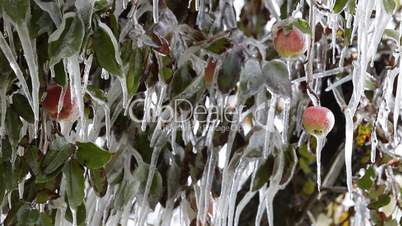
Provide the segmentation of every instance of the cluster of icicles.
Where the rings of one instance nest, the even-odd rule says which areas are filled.
[[[250,159],[239,155],[238,162],[228,161],[237,130],[241,127],[244,120],[253,111],[248,111],[236,119],[229,136],[228,141],[224,148],[222,185],[220,197],[213,202],[214,212],[209,212],[211,201],[211,189],[214,178],[214,170],[218,165],[218,152],[211,142],[218,122],[211,121],[201,134],[205,137],[205,145],[209,147],[208,158],[201,181],[194,188],[196,196],[197,212],[193,210],[183,193],[177,197],[183,196],[180,206],[174,209],[174,199],[168,200],[165,209],[158,205],[153,212],[148,206],[147,200],[162,145],[169,139],[174,143],[179,126],[183,131],[183,139],[185,143],[196,143],[192,122],[184,122],[179,125],[173,124],[162,127],[161,114],[150,143],[154,149],[152,157],[143,199],[138,201],[133,195],[124,209],[113,209],[113,202],[117,189],[110,188],[104,198],[98,198],[88,185],[86,203],[87,225],[135,225],[142,226],[148,224],[165,226],[174,225],[190,225],[192,219],[197,218],[197,225],[207,225],[207,219],[211,218],[211,225],[220,226],[238,226],[241,213],[255,195],[259,195],[259,202],[255,225],[259,226],[265,212],[268,216],[269,225],[273,225],[273,200],[278,191],[284,189],[292,177],[288,181],[282,182],[285,165],[284,154],[280,152],[275,153],[275,174],[271,176],[269,185],[265,185],[258,191],[248,191],[236,206],[237,193],[250,176],[254,179],[256,170],[263,159]],[[339,104],[344,110],[346,122],[345,162],[347,171],[347,185],[349,192],[353,195],[352,173],[353,132],[356,126],[353,119],[359,105],[364,89],[364,82],[369,64],[373,61],[384,31],[392,16],[383,9],[382,0],[359,0],[357,6],[356,15],[352,16],[347,12],[345,27],[353,30],[353,37],[357,36],[357,59],[354,63],[353,74],[331,85],[328,90],[332,90]],[[70,131],[72,125],[63,125],[63,134],[72,141],[77,140],[96,141],[101,127],[107,126],[106,141],[110,150],[118,150],[126,146],[126,140],[123,138],[118,141],[110,134],[110,129],[117,117],[127,106],[127,99],[111,117],[109,107],[118,100],[120,95],[127,97],[126,90],[119,87],[120,80],[113,78],[113,87],[108,93],[108,103],[99,102],[99,106],[95,110],[95,118],[89,122],[85,121],[84,112],[83,96],[86,92],[90,68],[92,63],[92,56],[87,57],[76,55],[64,60],[74,96],[78,102],[80,120],[77,133]],[[9,42],[5,39],[4,34],[0,35],[0,47],[17,77],[22,92],[27,98],[33,110],[35,118],[34,126],[24,122],[24,128],[30,132],[31,137],[36,137],[39,120],[39,99],[38,94],[39,86],[36,47],[30,38],[26,24],[16,26],[15,28],[21,41],[32,82],[32,92],[29,92],[27,83],[17,62],[12,36],[12,24],[4,20],[4,31],[8,34]],[[257,105],[268,105],[266,116],[254,115],[254,117],[266,118],[266,130],[251,136],[250,146],[260,147],[265,150],[262,158],[266,158],[274,148],[280,149],[286,142],[290,103],[285,102],[285,110],[279,115],[275,115],[275,108],[280,98],[274,95],[269,100],[263,95],[257,95]],[[375,125],[387,128],[387,118],[393,106],[394,130],[396,132],[402,95],[402,66],[388,72],[378,115]],[[146,91],[145,110],[159,112],[166,95],[166,84],[159,83]],[[313,8],[310,12],[310,24],[327,21],[334,34],[331,47],[336,48],[335,33],[341,22],[337,15]],[[217,17],[217,22],[223,18],[235,27],[236,21],[235,12],[227,9],[227,5],[234,2],[221,0]],[[323,77],[333,75],[344,70],[343,60],[346,49],[340,50],[342,54],[338,69],[313,74],[311,83],[315,84],[315,90],[319,89],[319,80]],[[136,12],[130,12],[130,19],[122,30],[122,36],[127,35],[130,29],[135,29],[140,34],[144,32],[137,20],[139,16]],[[344,99],[337,90],[342,83],[353,80],[353,95],[349,103],[345,103]],[[51,208],[57,208],[56,225],[71,225],[65,220],[66,204],[61,202]],[[366,206],[357,205],[354,225],[366,225]],[[5,121],[6,96],[4,88],[1,93],[1,131],[3,136]],[[195,0],[199,13],[196,24],[203,24],[206,0]],[[265,0],[265,5],[273,15],[280,15],[277,1]],[[229,97],[216,93],[215,100],[218,105],[225,106],[229,104]],[[117,16],[126,7],[129,0],[116,1],[116,12]],[[153,19],[156,24],[159,20],[158,0],[153,0]],[[44,5],[56,25],[60,25],[61,17]],[[372,161],[375,161],[376,145],[375,131],[372,137]],[[396,99],[392,97],[393,82],[399,73]],[[80,62],[85,64],[83,80],[81,82]],[[277,119],[282,120],[283,128],[280,132],[277,128]],[[141,162],[141,157],[133,148],[129,147],[136,158]],[[331,9],[334,1],[328,0],[326,7]],[[73,209],[74,226],[76,226],[76,211]],[[253,40],[261,47],[263,40]],[[147,127],[147,118],[144,118],[143,129]],[[305,1],[301,1],[297,8],[302,8]],[[398,143],[397,132],[393,140]],[[372,17],[372,10],[376,11],[375,18]],[[177,147],[172,144],[173,154]],[[306,141],[305,133],[300,139]],[[301,82],[304,77],[293,82]],[[88,1],[93,6],[95,1]],[[20,188],[23,193],[23,182]],[[239,106],[242,100],[237,100]],[[127,162],[124,167],[130,167]],[[395,54],[397,59],[402,57]],[[354,199],[360,200],[361,196]],[[402,54],[402,48],[398,54]],[[304,111],[302,106],[299,110]],[[402,24],[400,30],[402,35]]]

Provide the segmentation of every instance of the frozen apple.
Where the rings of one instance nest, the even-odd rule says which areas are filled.
[[[75,101],[72,99],[70,86],[65,87],[64,95],[63,97],[62,87],[52,84],[47,86],[47,93],[45,98],[42,104],[43,107],[52,118],[62,121],[67,121],[72,119],[76,116],[77,108]],[[62,104],[60,112],[58,110],[59,102],[60,98],[63,98],[62,103],[60,102]]]
[[[306,35],[291,22],[287,21],[281,21],[274,25],[273,30],[273,41],[274,47],[280,56],[286,58],[290,58],[297,57],[303,55],[307,48],[308,39]]]
[[[308,133],[317,137],[325,137],[332,129],[334,125],[335,121],[335,119],[333,113],[327,108],[319,106],[311,106],[313,107],[309,107],[304,111],[303,118],[303,125],[306,130]]]

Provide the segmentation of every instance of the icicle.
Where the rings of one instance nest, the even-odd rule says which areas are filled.
[[[19,197],[22,201],[24,192],[25,179],[23,179],[18,185],[18,186]]]
[[[274,121],[276,106],[277,99],[278,97],[274,94],[272,94],[272,98],[271,98],[268,112],[267,119],[265,127],[265,133],[264,152],[264,158],[267,158],[269,154],[270,149],[269,147],[271,139],[271,134],[274,128]]]
[[[70,77],[70,81],[72,93],[72,98],[74,98],[77,103],[79,112],[80,127],[79,133],[78,133],[81,138],[85,138],[85,131],[86,125],[84,105],[83,97],[84,93],[82,93],[81,80],[81,76],[79,64],[78,60],[78,56],[77,55],[71,57],[67,59],[67,70]]]
[[[378,142],[376,132],[374,127],[373,130],[371,134],[371,158],[370,158],[372,163],[375,163],[376,159],[376,151]]]
[[[288,143],[288,136],[289,130],[288,132],[289,126],[289,118],[290,104],[290,100],[286,100],[283,112],[283,122],[284,128],[282,134],[282,142],[284,143]]]
[[[2,141],[2,139],[6,132],[6,127],[5,123],[7,110],[7,97],[6,93],[7,91],[6,87],[1,87],[0,90],[0,101],[1,111],[0,128],[0,137]],[[2,152],[0,150],[0,158],[2,154],[1,154]],[[1,144],[0,142],[0,146],[1,148]]]
[[[102,68],[101,73],[101,78],[104,80],[108,80],[110,77],[110,75],[108,71]]]
[[[159,21],[159,0],[153,0],[153,15],[154,23],[158,23]]]
[[[345,130],[346,130],[345,135],[346,139],[345,144],[345,159],[347,178],[347,186],[350,193],[353,189],[352,182],[352,161],[353,141],[353,133],[354,129],[353,122],[353,116],[349,109],[346,109],[345,112],[346,125]]]
[[[88,85],[88,82],[90,71],[92,64],[93,59],[93,55],[91,54],[88,58],[84,60],[84,65],[85,65],[84,69],[83,84],[82,88],[83,92],[84,93],[85,93]],[[103,68],[102,70],[104,70]]]
[[[147,213],[148,197],[154,176],[156,171],[156,167],[160,152],[162,147],[158,145],[156,145],[152,153],[151,160],[148,172],[147,180],[144,193],[142,202],[138,212],[139,214],[139,220],[137,225],[140,226],[144,225],[146,218]]]
[[[34,138],[36,138],[38,129],[39,119],[39,91],[40,85],[37,60],[36,51],[33,47],[30,37],[30,35],[27,24],[23,23],[22,25],[17,25],[16,27],[21,43],[22,47],[24,51],[24,56],[28,65],[30,75],[32,84],[32,104],[34,115]]]
[[[239,224],[240,216],[243,210],[246,206],[252,199],[256,193],[257,192],[254,192],[250,191],[246,193],[246,194],[243,198],[239,203],[237,206],[236,211],[235,217],[234,226],[238,226]]]
[[[317,184],[318,190],[320,193],[321,187],[321,153],[322,149],[325,144],[325,137],[321,137],[317,136],[316,139],[317,142],[316,147],[316,155],[317,173]]]
[[[73,226],[78,226],[77,223],[77,212],[74,208],[70,208],[72,214],[73,222]]]
[[[393,129],[394,135],[394,143],[395,145],[398,144],[398,134],[397,130],[398,124],[398,120],[400,115],[400,111],[402,99],[402,51],[402,46],[400,46],[399,49],[400,55],[399,59],[400,63],[399,68],[399,73],[397,87],[397,91],[396,95],[395,100],[393,119],[394,131]],[[402,35],[402,24],[401,22],[400,29],[400,35]]]

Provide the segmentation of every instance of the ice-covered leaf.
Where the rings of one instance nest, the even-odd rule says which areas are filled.
[[[196,76],[196,74],[192,67],[190,62],[187,63],[183,65],[174,73],[173,78],[170,84],[171,94],[171,98],[172,98],[178,95],[184,91],[191,83]]]
[[[154,177],[152,178],[152,182],[149,194],[149,196],[148,200],[151,206],[155,206],[157,202],[158,202],[162,195],[163,190],[163,186],[162,177],[159,171],[156,171]],[[143,164],[138,166],[136,170],[134,172],[134,176],[140,183],[139,192],[144,193],[147,181],[149,166],[148,164]]]
[[[396,4],[395,0],[383,0],[383,4],[384,8],[388,14],[392,14],[396,8]]]
[[[29,145],[26,149],[24,156],[24,158],[29,167],[31,172],[35,175],[38,175],[40,172],[40,153],[39,149],[35,146],[33,145]]]
[[[25,21],[29,14],[30,6],[30,1],[26,0],[1,0],[0,2],[2,6],[3,10],[3,12],[10,20],[16,24],[20,25],[21,24]]]
[[[262,72],[264,76],[265,83],[267,87],[271,92],[286,98],[290,98],[292,94],[291,89],[291,83],[289,79],[289,72],[286,65],[282,62],[278,60],[274,60],[266,63],[263,67]]]
[[[20,136],[20,132],[22,125],[22,123],[17,113],[13,108],[9,107],[7,110],[6,117],[6,124],[7,134],[10,140],[10,142],[12,145],[16,145],[18,143]]]
[[[77,160],[82,164],[87,166],[88,168],[93,169],[98,169],[103,167],[108,163],[112,156],[112,153],[109,152],[99,147],[93,143],[89,142],[88,143],[84,143],[78,142],[77,144],[78,148],[76,153],[77,157]]]
[[[341,13],[344,10],[346,6],[349,1],[350,0],[336,0],[336,1],[333,8],[333,12],[339,14],[337,13]]]
[[[23,118],[25,120],[30,123],[33,123],[34,121],[34,114],[32,110],[26,97],[20,94],[14,94],[13,97],[13,103],[11,106],[19,116]]]
[[[275,159],[271,154],[261,165],[258,169],[255,178],[254,183],[252,187],[252,191],[255,191],[259,189],[265,185],[269,180],[273,172]]]
[[[357,182],[357,186],[362,189],[366,190],[370,189],[374,182],[373,180],[375,175],[375,172],[372,166],[370,166],[366,171],[363,177],[360,178]]]
[[[237,51],[232,51],[228,53],[223,57],[223,59],[222,66],[219,72],[217,81],[219,89],[224,93],[227,93],[231,91],[236,85],[240,77],[241,68],[242,62],[242,58],[239,52]]]
[[[122,74],[120,54],[117,41],[112,31],[105,23],[99,22],[98,26],[95,31],[93,37],[93,41],[95,54],[97,61],[101,67],[105,69],[110,73],[114,75],[121,76]]]
[[[247,60],[243,69],[240,76],[240,91],[241,91],[243,95],[248,96],[254,95],[260,91],[264,84],[264,79],[262,75],[262,71],[260,63],[255,59],[251,59]]]
[[[104,90],[102,90],[97,87],[93,85],[89,85],[87,88],[88,93],[89,91],[90,96],[106,103],[107,101],[107,97],[106,97],[104,92],[102,91]]]
[[[49,36],[48,45],[48,49],[50,61],[50,65],[54,65],[60,61],[61,59],[69,57],[75,54],[79,53],[83,40],[85,32],[83,23],[80,17],[75,13],[71,12],[64,15],[62,23],[58,29]]]
[[[311,29],[307,21],[306,21],[302,19],[299,18],[294,20],[293,25],[295,26],[301,31],[306,34],[307,34],[311,35],[312,33]]]
[[[401,38],[398,31],[390,29],[385,29],[384,32],[384,36],[385,36],[393,40],[398,44],[401,43]]]
[[[370,209],[376,210],[387,205],[391,200],[390,196],[386,194],[381,194],[377,199],[369,203],[368,207]]]
[[[221,54],[225,52],[228,49],[232,47],[232,43],[231,42],[228,38],[224,37],[217,39],[212,41],[205,49],[216,54]]]
[[[145,67],[145,55],[146,50],[144,49],[136,48],[138,49],[134,49],[129,59],[129,67],[126,80],[128,93],[132,97],[137,91],[140,84],[140,80],[144,73]]]
[[[78,207],[76,214],[77,220],[77,226],[85,226],[86,214],[86,207],[84,203]],[[67,208],[66,211],[65,219],[71,223],[73,223],[73,215],[70,208]]]
[[[85,196],[85,192],[84,190],[85,188],[84,169],[79,163],[78,161],[74,160],[70,160],[70,161],[66,163],[64,169],[63,168],[64,175],[66,179],[66,187],[67,199],[69,204],[73,209],[77,209],[83,202]]]
[[[54,67],[55,74],[55,78],[54,79],[57,84],[62,87],[65,87],[67,83],[67,77],[64,66],[63,62],[58,62]]]
[[[43,172],[48,175],[52,174],[54,172],[62,167],[66,161],[73,153],[75,149],[75,147],[71,144],[67,142],[65,138],[61,137],[58,136],[51,144],[48,151],[45,156],[42,163]]]
[[[98,197],[103,197],[106,193],[108,185],[107,181],[107,177],[106,172],[104,168],[101,168],[97,169],[92,169],[88,172],[90,172],[90,182],[93,189],[94,189],[95,193]]]

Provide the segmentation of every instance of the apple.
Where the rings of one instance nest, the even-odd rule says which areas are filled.
[[[317,106],[311,106],[306,109],[303,114],[303,125],[307,132],[311,135],[318,137],[324,137],[331,131],[333,127],[335,122],[335,118],[332,112],[332,111],[325,107]]]
[[[61,121],[69,121],[75,118],[77,114],[77,107],[76,102],[72,99],[71,94],[71,90],[69,85],[65,87],[65,92],[63,100],[63,105],[59,113],[58,108],[59,100],[62,94],[62,87],[55,84],[51,84],[47,86],[47,93],[45,98],[42,103],[42,106],[52,118]]]
[[[300,56],[304,54],[307,49],[308,41],[307,35],[295,26],[293,24],[291,21],[280,21],[274,25],[272,30],[273,32],[273,41],[274,47],[280,56],[287,58],[292,58]]]

